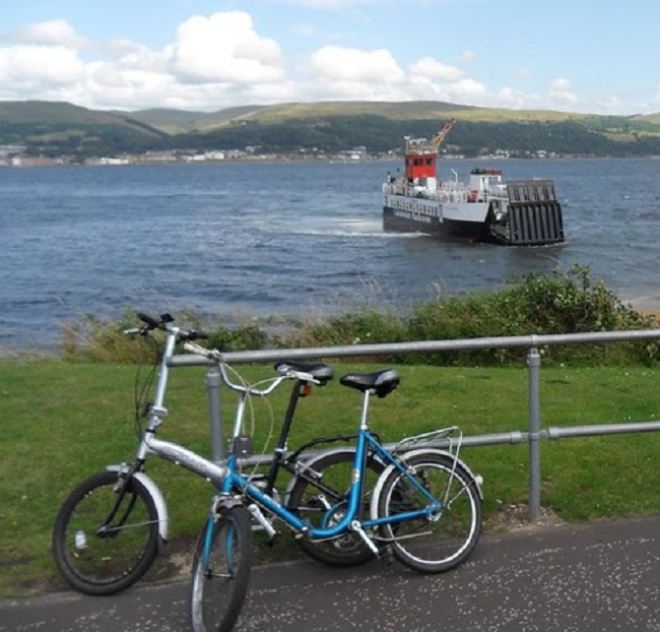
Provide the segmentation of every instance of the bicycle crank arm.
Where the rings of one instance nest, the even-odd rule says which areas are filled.
[[[379,557],[380,553],[378,548],[371,538],[366,532],[359,521],[353,521],[350,526],[350,529],[358,534],[367,546],[372,552],[374,556]]]
[[[249,504],[247,509],[254,521],[258,523],[263,528],[267,535],[269,542],[274,540],[278,533],[272,525],[264,515],[260,507],[255,504]]]

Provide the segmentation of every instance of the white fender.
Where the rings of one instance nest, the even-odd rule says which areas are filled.
[[[404,461],[410,457],[430,452],[442,455],[456,461],[458,467],[464,470],[477,484],[477,490],[482,501],[483,497],[482,487],[483,479],[480,475],[475,475],[466,463],[460,459],[455,459],[454,455],[445,450],[434,448],[418,448],[405,453],[399,457]],[[395,469],[395,465],[390,464],[381,475],[378,480],[371,500],[370,509],[371,518],[374,520],[378,518],[378,511],[379,499],[385,482],[391,472]]]
[[[161,491],[152,479],[145,472],[136,472],[133,475],[145,488],[153,501],[157,512],[158,520],[159,535],[162,543],[167,543],[168,539],[168,533],[169,521],[167,507],[165,499]],[[107,470],[119,472],[126,469],[126,465],[111,465],[106,467]]]

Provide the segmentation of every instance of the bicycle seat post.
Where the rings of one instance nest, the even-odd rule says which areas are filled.
[[[274,489],[279,467],[285,457],[287,446],[287,442],[293,420],[299,399],[304,396],[304,384],[297,378],[293,384],[288,404],[278,440],[273,453],[273,461],[266,477],[265,491],[272,495]]]
[[[363,395],[363,400],[361,413],[360,420],[360,430],[368,430],[368,419],[369,403],[370,399],[371,391],[370,389],[365,389]]]

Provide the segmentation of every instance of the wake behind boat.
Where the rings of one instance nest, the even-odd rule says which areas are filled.
[[[517,246],[537,246],[557,244],[564,241],[562,210],[555,194],[554,182],[550,180],[528,180],[503,183],[501,169],[473,169],[467,182],[459,182],[456,173],[452,180],[439,180],[436,175],[438,150],[455,121],[449,121],[432,140],[405,138],[405,171],[403,175],[389,176],[383,187],[384,198],[383,225],[385,230],[427,233],[450,241],[485,242]]]

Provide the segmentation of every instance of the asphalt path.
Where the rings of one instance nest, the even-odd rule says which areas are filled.
[[[459,568],[441,575],[426,576],[410,571],[396,562],[375,561],[355,569],[332,569],[307,560],[253,569],[250,594],[236,631],[321,632],[360,630],[364,632],[481,632],[560,632],[660,632],[660,516],[640,519],[608,521],[582,526],[558,525],[522,529],[502,534],[483,536],[469,560]],[[188,630],[187,606],[188,580],[181,579],[159,584],[140,584],[114,597],[94,598],[71,592],[52,594],[34,599],[0,601],[0,632],[182,632]]]

